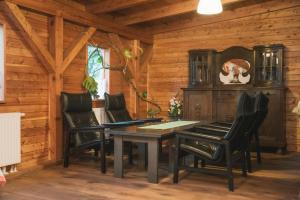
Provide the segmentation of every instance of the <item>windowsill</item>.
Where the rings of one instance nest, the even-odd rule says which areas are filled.
[[[93,108],[100,108],[104,107],[105,103],[104,99],[96,99],[98,100],[93,100],[92,103]]]

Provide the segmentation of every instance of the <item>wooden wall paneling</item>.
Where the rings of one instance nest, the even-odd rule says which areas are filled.
[[[56,66],[55,67],[55,73],[49,74],[49,147],[49,160],[58,160],[62,158],[63,137],[62,126],[62,121],[60,99],[60,95],[63,89],[63,82],[61,70],[63,66],[63,58],[64,54],[63,42],[64,35],[63,34],[64,22],[61,14],[49,18],[49,30],[50,34],[49,41],[49,47],[50,51],[54,57]]]
[[[285,78],[285,85],[287,86],[286,103],[286,127],[288,150],[293,151],[300,151],[300,126],[298,117],[290,112],[300,98],[300,82],[299,78],[300,68],[300,37],[299,33],[300,27],[300,5],[298,0],[289,0],[279,1],[271,0],[252,5],[232,11],[231,16],[227,18],[227,10],[219,16],[220,20],[212,23],[204,24],[200,17],[190,22],[190,26],[186,27],[176,27],[181,30],[167,32],[155,35],[153,54],[153,58],[148,73],[149,78],[148,82],[149,92],[152,97],[159,102],[163,109],[162,116],[167,117],[168,102],[170,97],[182,88],[187,86],[188,82],[188,50],[193,49],[209,49],[213,48],[220,51],[232,46],[238,45],[250,48],[256,45],[278,43],[282,43],[286,47],[284,56],[286,61],[284,70]],[[181,24],[181,20],[176,23]]]
[[[19,27],[24,38],[28,43],[36,54],[37,56],[44,65],[49,72],[54,72],[55,64],[55,62],[53,58],[49,52],[44,46],[39,37],[26,18],[18,6],[12,3],[6,2],[4,3],[5,7],[7,8],[7,12],[11,18],[18,26]]]

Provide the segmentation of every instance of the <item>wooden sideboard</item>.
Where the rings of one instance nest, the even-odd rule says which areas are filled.
[[[285,150],[286,146],[285,127],[285,89],[282,78],[283,58],[283,45],[265,46],[254,47],[252,50],[241,47],[233,47],[221,52],[217,52],[213,50],[194,50],[190,51],[190,72],[189,78],[190,82],[188,88],[183,88],[184,100],[184,119],[193,120],[206,120],[230,122],[234,121],[238,96],[244,91],[251,95],[254,95],[259,92],[266,94],[269,99],[268,114],[259,131],[260,140],[263,147],[273,147],[281,151]],[[245,84],[237,83],[224,84],[219,79],[221,73],[228,75],[224,71],[224,63],[232,59],[243,59],[249,62],[249,69],[242,73],[245,77],[249,75],[249,82]],[[196,58],[198,52],[201,58]],[[209,61],[204,61],[206,57]],[[267,55],[269,57],[262,57]],[[276,52],[277,54],[271,52]]]

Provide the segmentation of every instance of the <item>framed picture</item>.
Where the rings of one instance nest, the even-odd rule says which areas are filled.
[[[5,37],[5,24],[0,21],[0,103],[4,103],[5,101],[5,93],[6,89],[5,84],[5,48],[6,44]]]

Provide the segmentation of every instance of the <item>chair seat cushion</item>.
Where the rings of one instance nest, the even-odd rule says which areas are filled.
[[[181,144],[180,146],[181,150],[191,153],[200,157],[204,159],[214,160],[218,160],[222,154],[222,149],[223,149],[220,145],[216,144],[202,142],[196,141],[188,141],[184,144]]]

